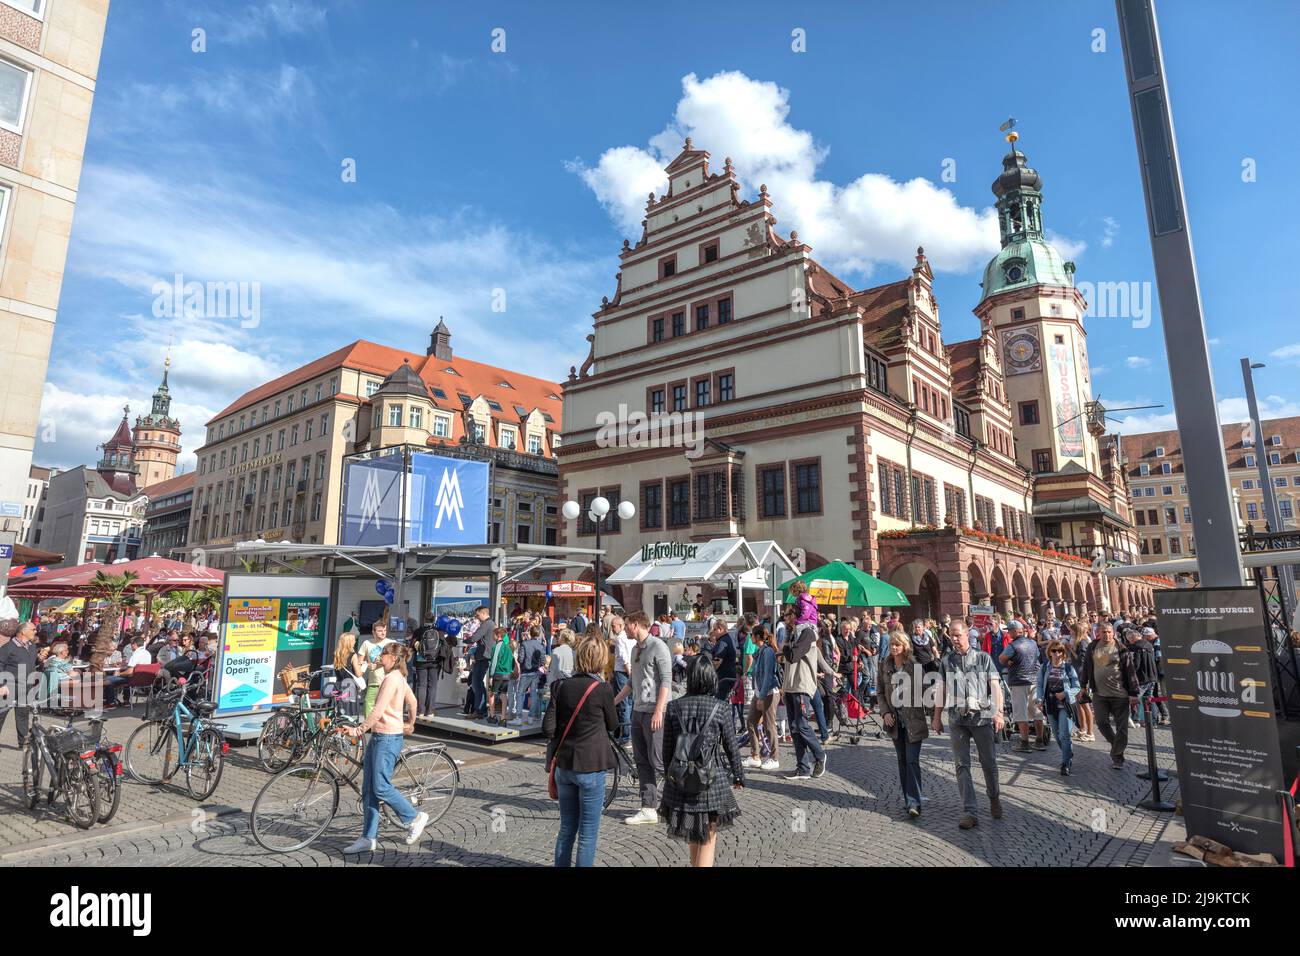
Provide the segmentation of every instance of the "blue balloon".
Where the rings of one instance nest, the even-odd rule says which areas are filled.
[[[446,633],[448,628],[448,623],[450,619],[447,615],[443,614],[437,617],[434,623],[435,628]]]
[[[454,637],[458,636],[462,628],[460,620],[453,618],[449,618],[446,626],[442,628],[443,632],[449,636]]]

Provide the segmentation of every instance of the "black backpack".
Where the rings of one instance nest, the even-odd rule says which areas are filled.
[[[524,670],[529,671],[537,671],[541,666],[545,657],[544,650],[540,644],[535,643],[531,650]]]
[[[431,664],[437,660],[440,650],[440,641],[438,633],[432,625],[426,625],[417,632],[417,650],[421,663]]]
[[[667,775],[675,787],[685,796],[695,796],[708,790],[716,771],[716,749],[707,743],[704,728],[709,721],[695,717],[684,722],[682,729],[675,742],[673,757],[667,769]]]

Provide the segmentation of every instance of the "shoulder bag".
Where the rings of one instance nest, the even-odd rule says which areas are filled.
[[[555,770],[558,759],[558,755],[569,732],[586,701],[599,682],[593,680],[582,697],[567,723],[559,741],[552,756],[548,770],[548,793],[551,799],[558,800],[558,792],[555,780]]]

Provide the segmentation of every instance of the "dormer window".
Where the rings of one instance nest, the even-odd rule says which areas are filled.
[[[1164,446],[1157,446],[1155,450],[1155,457],[1165,457],[1165,450]]]
[[[1272,435],[1270,438],[1270,444],[1274,446],[1279,446],[1283,443],[1280,435]]]

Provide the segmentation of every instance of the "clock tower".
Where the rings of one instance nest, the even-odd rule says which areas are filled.
[[[1087,305],[1074,283],[1075,267],[1044,239],[1042,178],[1016,147],[1017,133],[1007,135],[1012,149],[1003,159],[1003,170],[993,183],[1002,247],[985,268],[981,300],[974,311],[1001,351],[1018,463],[1033,474],[1035,535],[1063,550],[1094,559],[1103,547],[1131,551],[1132,528],[1121,468],[1098,447],[1105,430],[1104,415],[1092,398],[1084,321]]]
[[[1016,459],[1035,474],[1055,473],[1072,464],[1099,475],[1098,437],[1089,431],[1085,408],[1092,399],[1083,320],[1086,304],[1074,285],[1075,267],[1044,239],[1042,219],[1042,179],[1016,147],[1013,131],[1011,152],[1003,158],[1003,171],[993,183],[1002,247],[985,269],[982,298],[975,310],[983,329],[992,330],[1003,358],[1007,394],[1014,426]]]

